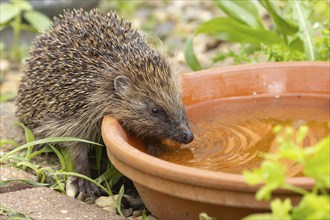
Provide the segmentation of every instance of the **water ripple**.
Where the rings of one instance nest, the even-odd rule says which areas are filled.
[[[240,173],[245,169],[251,169],[259,166],[263,159],[258,155],[262,152],[272,152],[276,151],[278,147],[275,141],[275,136],[272,131],[273,127],[278,124],[287,125],[294,125],[298,123],[306,124],[310,127],[310,131],[305,141],[306,146],[315,143],[329,132],[326,122],[307,121],[283,116],[284,119],[272,118],[276,109],[268,111],[269,117],[262,118],[258,116],[258,111],[255,111],[247,117],[238,117],[233,114],[228,114],[228,118],[224,119],[224,114],[222,111],[222,117],[215,117],[211,111],[209,118],[201,120],[199,119],[194,122],[192,128],[196,139],[190,145],[182,145],[174,150],[165,153],[161,158],[172,162],[185,165],[209,170],[233,173]],[[286,161],[282,161],[290,167],[290,176],[296,175],[301,172],[301,167]],[[265,110],[262,110],[263,114],[265,114]],[[308,114],[306,118],[310,117]]]

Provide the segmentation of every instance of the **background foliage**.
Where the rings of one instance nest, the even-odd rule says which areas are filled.
[[[280,1],[262,0],[256,1],[252,0],[236,1],[230,1],[214,0],[216,5],[226,16],[217,17],[205,22],[198,26],[193,36],[188,39],[185,45],[185,57],[188,64],[193,70],[201,70],[202,66],[194,52],[194,38],[201,34],[207,34],[223,41],[240,44],[240,50],[237,52],[232,51],[222,52],[213,57],[213,63],[222,61],[229,57],[234,58],[235,63],[269,61],[297,61],[308,60],[312,61],[317,60],[325,61],[330,60],[329,23],[329,11],[324,9],[329,7],[328,1]]]

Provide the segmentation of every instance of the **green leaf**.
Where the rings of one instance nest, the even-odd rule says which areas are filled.
[[[292,5],[293,11],[294,16],[298,22],[299,26],[299,35],[304,42],[305,59],[307,60],[311,60],[311,61],[315,60],[315,53],[316,49],[314,47],[314,42],[312,26],[309,21],[308,16],[308,12],[301,2],[302,1],[289,1],[287,2]]]
[[[243,173],[244,178],[247,183],[251,185],[255,185],[261,183],[265,182],[264,181],[264,179],[262,177],[262,173],[261,169],[255,169],[252,171],[244,170]]]
[[[48,153],[53,152],[51,153],[55,152],[48,146],[45,146],[43,147],[39,150],[34,150],[30,155],[29,153],[28,159],[31,159],[37,156],[38,155],[39,155],[43,153]]]
[[[267,61],[274,61],[278,62],[291,61],[300,61],[304,60],[303,47],[303,43],[300,48],[298,44],[293,46],[295,47],[298,46],[299,48],[299,49],[294,48],[290,46],[274,44],[268,46],[263,44],[261,47],[265,54],[268,58]]]
[[[184,56],[187,63],[191,69],[195,71],[200,70],[201,70],[201,66],[198,60],[198,59],[195,54],[194,51],[193,41],[194,37],[192,36],[193,37],[189,37],[184,46]]]
[[[215,0],[217,6],[221,8],[227,15],[239,22],[243,24],[245,24],[254,28],[259,28],[264,29],[264,26],[260,17],[258,10],[255,5],[254,1],[247,0],[241,1],[231,1]]]
[[[28,11],[33,10],[33,7],[32,6],[28,1],[24,0],[11,0],[12,3],[14,7],[18,8],[22,11]]]
[[[117,201],[117,210],[120,215],[124,217],[123,213],[122,212],[122,206],[121,208],[122,204],[121,201],[124,194],[124,185],[122,185],[119,191]]]
[[[6,102],[12,100],[14,100],[15,96],[16,98],[17,93],[15,92],[14,92],[8,91],[10,92],[5,92],[0,94],[0,102]]]
[[[264,44],[284,44],[284,41],[275,33],[267,30],[261,29],[252,28],[248,26],[242,24],[231,18],[223,17],[219,17],[210,20],[200,25],[195,32],[195,36],[199,34],[211,34],[223,40],[233,42],[248,43],[257,45]]]
[[[55,179],[55,176],[60,175],[65,175],[74,176],[85,179],[89,181],[99,187],[107,193],[109,194],[107,195],[112,195],[112,192],[110,191],[106,188],[100,184],[96,181],[87,176],[84,175],[79,173],[71,172],[67,172],[59,171],[61,172],[57,172],[53,173]]]
[[[143,220],[147,220],[147,217],[145,209],[144,208],[141,216],[141,219]]]
[[[106,182],[108,181],[106,180],[111,181],[111,185],[113,185],[119,180],[122,175],[112,164],[109,168],[100,176],[95,180],[101,183],[104,181]]]
[[[276,185],[272,184],[266,184],[257,191],[256,196],[255,196],[258,201],[263,200],[270,200],[273,189],[274,191],[277,188]]]
[[[98,174],[99,176],[100,174],[101,167],[102,153],[102,147],[96,146],[95,150],[96,160],[96,166]]]
[[[39,173],[39,169],[38,169],[37,165],[31,163],[31,162],[26,161],[22,161],[16,164],[19,168],[20,166],[24,167],[24,171],[26,168],[27,167],[34,171],[36,174]]]
[[[314,146],[310,148],[306,148],[305,151],[307,155],[306,155],[304,167],[304,174],[307,176],[313,177],[316,181],[319,186],[323,187],[330,188],[330,156],[329,158],[330,152],[330,136],[328,136],[324,138]]]
[[[323,30],[322,32],[322,36],[320,37],[316,37],[316,48],[318,49],[317,54],[317,56],[316,60],[323,61],[330,61],[330,52],[329,54],[330,48],[330,30]]]
[[[304,52],[304,42],[298,37],[297,37],[289,43],[290,48],[294,50],[296,50],[300,52]]]
[[[278,198],[271,202],[271,208],[273,215],[274,215],[278,218],[277,219],[285,220],[289,220],[291,219],[290,214],[290,212],[292,208],[291,200],[288,198],[287,198],[283,201],[282,201]]]
[[[272,213],[258,214],[252,214],[242,219],[245,220],[291,220],[290,212],[292,208],[291,202],[290,199],[285,199],[283,203],[280,199],[275,199],[275,200],[271,202],[271,207]]]
[[[65,162],[66,166],[66,170],[71,172],[72,171],[74,170],[73,159],[71,157],[69,150],[66,148],[61,148],[58,150],[60,150],[62,157],[63,155],[63,159]]]
[[[254,185],[259,184],[265,184],[258,191],[256,195],[257,200],[261,200],[264,199],[269,200],[271,196],[271,192],[279,187],[284,184],[285,178],[286,167],[278,161],[269,161],[267,160],[263,162],[260,168],[255,169],[251,172],[252,171],[244,171],[243,173],[245,180],[248,184]]]
[[[23,14],[23,15],[26,20],[35,28],[40,32],[44,31],[45,30],[49,27],[51,22],[49,18],[46,16],[36,11],[28,11]]]
[[[204,213],[200,213],[199,216],[199,220],[216,220],[216,218],[212,217],[210,217],[207,213],[203,212]]]
[[[300,146],[303,144],[303,141],[307,135],[307,134],[309,130],[309,128],[305,125],[303,125],[299,127],[297,134],[296,140],[296,144]]]
[[[50,184],[46,184],[33,181],[24,179],[18,179],[16,180],[4,180],[0,181],[0,188],[4,187],[9,184],[11,183],[18,182],[22,182],[28,184],[32,186],[39,187],[47,186]]]
[[[54,154],[55,153],[59,160],[61,165],[61,169],[64,170],[70,171],[72,170],[68,170],[66,165],[66,161],[61,152],[55,147],[51,145],[48,146],[53,150]]]
[[[280,219],[275,219],[277,218],[270,213],[268,215],[268,213],[266,214],[253,214],[243,218],[242,220],[278,220]]]
[[[12,150],[0,158],[0,163],[6,160],[7,158],[21,150],[22,150],[31,146],[37,145],[41,144],[40,145],[48,143],[63,142],[70,142],[74,141],[87,143],[91,144],[100,145],[100,146],[102,145],[91,141],[84,140],[79,138],[67,137],[50,137],[48,138],[42,139],[35,141],[27,143],[16,148]]]
[[[0,24],[3,25],[8,22],[12,19],[20,14],[21,10],[21,9],[16,7],[12,4],[8,3],[1,3],[0,6]]]
[[[323,219],[330,219],[330,199],[329,195],[316,195],[311,193],[306,195],[305,195],[297,207],[294,208],[292,212],[292,219]]]
[[[0,147],[2,147],[4,145],[11,145],[16,147],[20,145],[19,144],[13,140],[11,139],[3,139],[1,140],[0,141]]]
[[[16,92],[12,92],[8,91],[9,92],[4,92],[0,94],[0,102],[7,102],[14,99],[16,96],[17,95]]]
[[[272,2],[268,0],[259,0],[259,1],[263,7],[267,10],[271,17],[273,21],[276,28],[276,31],[281,34],[287,35],[291,35],[297,33],[299,29],[297,25],[289,23],[288,21],[279,14],[278,10]]]
[[[19,122],[18,122],[14,125],[16,125],[23,128],[25,135],[26,142],[30,142],[35,141],[35,137],[34,136],[30,129],[25,126],[25,125]]]

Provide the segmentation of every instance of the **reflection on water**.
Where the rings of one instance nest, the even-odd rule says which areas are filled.
[[[215,171],[219,171],[233,173],[240,173],[245,169],[251,169],[259,166],[263,159],[259,155],[260,152],[275,152],[278,147],[274,141],[275,137],[272,131],[273,127],[278,124],[296,127],[300,125],[305,124],[310,127],[310,131],[304,143],[306,147],[316,142],[323,137],[329,132],[328,126],[329,116],[329,97],[282,96],[281,98],[277,99],[271,97],[223,99],[199,104],[191,107],[187,109],[188,115],[191,121],[195,139],[191,144],[185,145],[171,146],[169,150],[160,155],[161,159],[184,165]],[[289,166],[288,176],[300,175],[301,168],[287,161],[282,161]]]

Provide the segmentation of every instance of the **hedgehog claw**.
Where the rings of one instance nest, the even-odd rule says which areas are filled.
[[[101,195],[101,191],[99,187],[96,186],[96,185],[85,179],[77,177],[69,177],[66,184],[66,192],[68,196],[72,197],[76,197],[80,200],[91,197],[97,197]]]

